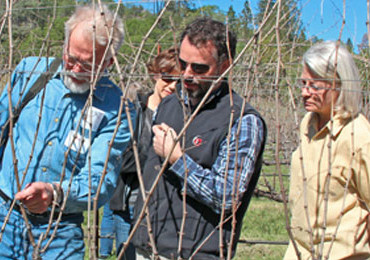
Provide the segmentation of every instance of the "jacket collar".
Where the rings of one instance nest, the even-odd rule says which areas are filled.
[[[350,120],[351,119],[344,119],[337,115],[334,115],[332,122],[328,121],[325,126],[320,129],[317,129],[318,123],[318,115],[315,113],[311,112],[310,118],[308,124],[306,135],[311,139],[316,139],[323,138],[323,137],[328,134],[332,134],[331,135],[334,140],[339,134],[343,128]]]

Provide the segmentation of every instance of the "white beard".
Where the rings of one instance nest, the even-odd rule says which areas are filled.
[[[77,94],[81,94],[87,92],[90,88],[89,75],[90,77],[89,73],[77,73],[70,71],[64,71],[64,80],[63,80],[66,87],[72,92]],[[72,77],[78,80],[85,81],[82,83],[75,83],[72,79]]]
[[[90,83],[89,81],[90,73],[77,73],[69,71],[64,71],[64,78],[63,80],[66,87],[72,92],[77,94],[81,94],[86,92],[91,89],[90,88]],[[85,82],[81,83],[76,83],[72,80],[71,76],[76,79],[81,80],[85,80]],[[98,76],[97,82],[99,81],[102,76],[103,76],[104,72],[100,72]]]
[[[90,88],[90,84],[89,82],[85,82],[80,84],[75,83],[71,78],[71,77],[66,75],[64,78],[64,83],[67,88],[73,93],[80,94],[87,92]]]

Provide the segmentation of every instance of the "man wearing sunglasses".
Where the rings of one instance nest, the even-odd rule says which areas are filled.
[[[230,65],[235,53],[236,39],[234,33],[230,32],[223,23],[207,18],[201,18],[188,25],[181,37],[179,61],[182,72],[182,84],[178,85],[177,94],[164,99],[158,108],[153,128],[154,138],[143,172],[145,188],[150,199],[148,204],[151,223],[149,233],[146,218],[138,219],[144,205],[141,195],[136,203],[135,218],[140,223],[134,237],[134,243],[137,249],[137,259],[149,259],[156,252],[164,259],[219,259],[229,255],[234,256],[243,218],[259,176],[262,163],[262,156],[266,135],[266,126],[258,112],[248,104],[243,105],[243,100],[237,93],[230,91],[226,79],[217,84],[213,83]],[[158,182],[151,195],[148,191]],[[202,101],[209,89],[211,94]],[[177,139],[180,133],[184,134]]]
[[[83,213],[92,203],[94,198],[99,198],[98,205],[103,205],[113,193],[122,161],[122,154],[130,139],[127,116],[124,107],[120,116],[122,91],[107,77],[99,73],[112,64],[113,50],[118,52],[123,40],[123,23],[105,6],[91,5],[77,8],[75,12],[65,24],[65,40],[63,58],[64,63],[57,63],[54,72],[50,68],[56,59],[44,57],[29,57],[22,60],[13,73],[10,81],[12,108],[16,107],[18,101],[33,90],[35,85],[43,74],[50,74],[50,78],[22,110],[16,123],[12,130],[13,138],[9,138],[0,147],[2,154],[0,158],[0,227],[8,219],[0,244],[0,259],[84,259],[84,237],[81,225],[83,221]],[[6,87],[0,98],[0,124],[1,130],[9,117],[9,99]],[[9,217],[7,215],[14,200],[15,204]]]

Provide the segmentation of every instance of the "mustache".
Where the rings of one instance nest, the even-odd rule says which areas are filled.
[[[193,77],[184,78],[184,82],[190,84],[198,84],[202,83],[213,84],[211,83],[218,79],[218,76],[203,76],[202,78],[191,76]]]
[[[96,74],[99,78],[104,75],[104,72],[101,72],[97,75],[96,73],[88,72],[77,72],[64,70],[62,73],[66,76],[68,77],[72,77],[78,80],[86,80],[86,79],[91,77],[91,76],[93,73],[95,78]]]
[[[85,82],[80,84],[76,84],[71,78],[72,77],[65,77],[64,79],[64,83],[67,88],[71,90],[71,92],[79,94],[79,93],[83,93],[87,92],[90,88],[90,86],[89,82]]]
[[[199,84],[199,81],[195,79],[192,77],[190,78],[188,78],[184,79],[184,83],[189,84]]]

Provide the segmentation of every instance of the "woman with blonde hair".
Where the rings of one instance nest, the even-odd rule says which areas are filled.
[[[315,44],[303,56],[303,69],[300,81],[301,90],[304,106],[307,112],[300,125],[300,145],[292,156],[289,201],[292,215],[290,229],[292,236],[284,259],[366,259],[370,258],[369,235],[367,230],[370,201],[370,125],[366,118],[360,113],[361,103],[361,88],[358,70],[351,55],[344,46],[331,41]]]

